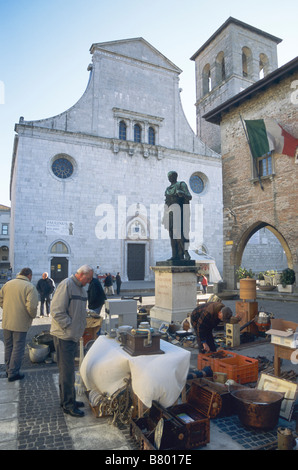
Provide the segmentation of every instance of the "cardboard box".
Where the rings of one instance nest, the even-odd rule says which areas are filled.
[[[265,334],[271,335],[271,343],[291,348],[298,348],[298,333],[295,334],[296,328],[298,327],[298,323],[283,320],[279,319],[271,319],[271,329],[267,330]]]

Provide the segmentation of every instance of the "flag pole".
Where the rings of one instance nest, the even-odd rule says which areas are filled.
[[[255,168],[258,178],[261,189],[264,191],[264,189],[261,180],[258,170],[256,162],[252,152],[250,143],[246,128],[245,127],[241,114],[239,112],[239,114],[244,131],[249,147],[251,155],[252,158],[255,166]]]

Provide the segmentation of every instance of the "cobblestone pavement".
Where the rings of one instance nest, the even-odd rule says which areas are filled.
[[[26,375],[22,381],[8,382],[6,377],[3,354],[3,333],[0,325],[0,450],[103,450],[107,451],[122,450],[136,450],[136,445],[131,439],[128,426],[123,426],[121,429],[110,424],[110,418],[95,418],[85,395],[77,398],[85,403],[84,411],[86,415],[82,418],[75,418],[64,414],[60,406],[58,388],[58,369],[56,363],[31,363],[29,355],[29,351],[26,347],[25,355],[22,366],[22,372]],[[33,337],[43,331],[49,331],[50,327],[51,317],[37,318],[33,322],[27,336],[27,343],[31,342]]]
[[[58,389],[58,372],[54,369],[40,369],[32,371],[25,370],[25,378],[18,382],[9,383],[6,378],[0,378],[0,450],[104,450],[108,451],[119,450],[135,450],[136,446],[130,437],[128,425],[121,428],[111,425],[108,418],[95,418],[85,396],[78,397],[85,403],[85,418],[74,418],[64,414],[59,404]]]
[[[18,450],[29,449],[35,449],[40,450],[44,449],[69,450],[73,449],[73,445],[64,416],[62,409],[58,406],[59,400],[52,373],[44,370],[37,372],[30,372],[26,374],[26,379],[20,382],[19,391],[21,399],[19,403],[18,432]]]

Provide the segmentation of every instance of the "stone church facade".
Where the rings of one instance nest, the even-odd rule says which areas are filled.
[[[73,272],[81,265],[87,263],[99,268],[101,272],[121,273],[123,280],[145,280],[154,279],[150,266],[171,256],[170,242],[161,222],[168,171],[175,170],[178,174],[178,180],[186,181],[192,194],[191,209],[191,249],[205,249],[216,261],[218,268],[222,273],[222,173],[220,155],[208,147],[194,134],[185,117],[181,103],[179,84],[180,69],[142,38],[96,44],[91,45],[92,62],[89,66],[89,80],[86,90],[76,104],[59,115],[41,120],[27,121],[21,117],[15,128],[16,133],[12,159],[11,186],[10,260],[14,275],[24,266],[31,266],[36,280],[46,270],[57,282]]]

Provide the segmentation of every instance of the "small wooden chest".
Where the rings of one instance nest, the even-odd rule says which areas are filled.
[[[123,345],[123,350],[132,356],[162,354],[165,352],[160,349],[160,341],[161,335],[155,332],[150,334],[150,338],[148,337],[147,330],[141,331],[140,329],[140,333],[133,334],[129,332],[121,334],[121,341]]]
[[[183,433],[180,433],[181,423],[177,420],[164,408],[156,402],[153,401],[152,406],[146,416],[137,419],[133,419],[130,424],[130,433],[139,446],[140,450],[167,450],[184,449],[186,439]],[[158,426],[162,420],[163,422],[163,428],[159,448],[156,444],[156,435]]]
[[[210,442],[210,415],[214,416],[221,411],[221,401],[219,395],[195,383],[193,383],[188,394],[187,402],[179,404],[166,408],[155,402],[153,404],[149,411],[148,416],[131,421],[131,434],[137,441],[141,449],[148,450],[156,449],[154,438],[155,431],[159,420],[163,419],[163,432],[159,450],[182,449],[192,449],[204,446]]]

